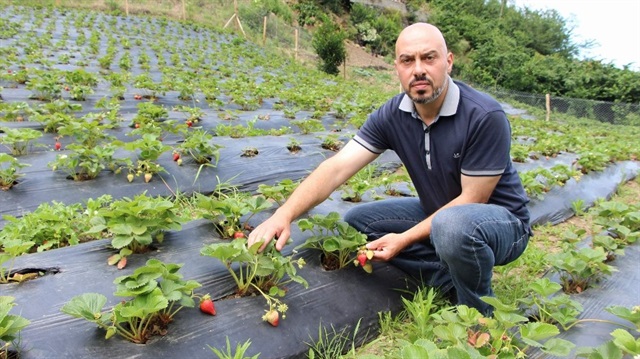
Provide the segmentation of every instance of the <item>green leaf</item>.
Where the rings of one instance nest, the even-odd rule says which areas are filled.
[[[556,338],[551,338],[545,342],[541,349],[545,353],[554,356],[563,357],[567,357],[575,346],[576,345],[564,339]]]
[[[636,339],[628,332],[622,329],[615,329],[611,334],[614,338],[614,344],[627,353],[634,355],[640,355],[640,338]]]
[[[106,296],[96,293],[85,293],[72,298],[70,302],[66,303],[61,309],[62,312],[77,318],[83,318],[92,322],[100,322],[102,310],[107,301]]]
[[[120,315],[125,318],[129,318],[134,317],[144,319],[149,315],[160,311],[164,309],[168,306],[168,301],[162,294],[161,289],[157,288],[152,292],[145,295],[136,296],[132,301],[128,302],[126,306],[122,307],[120,311]]]
[[[579,357],[585,357],[591,359],[622,359],[623,355],[622,351],[612,341],[608,341],[598,347],[594,348],[587,348],[581,347],[576,350],[576,355]]]
[[[115,249],[120,249],[126,247],[132,243],[133,239],[132,237],[124,235],[117,235],[112,239],[111,244]]]
[[[401,359],[413,359],[417,358],[428,359],[430,358],[429,353],[424,347],[415,344],[411,344],[402,348],[400,352]]]
[[[530,345],[537,346],[543,346],[537,341],[549,338],[555,336],[559,334],[559,329],[555,326],[548,323],[535,322],[531,323],[527,323],[520,327],[520,332],[522,339]]]

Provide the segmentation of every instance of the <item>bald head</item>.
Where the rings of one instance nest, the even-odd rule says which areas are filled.
[[[396,57],[394,63],[399,80],[406,94],[419,106],[424,110],[428,107],[436,114],[446,94],[449,75],[452,69],[453,61],[453,55],[448,52],[445,40],[439,29],[431,24],[423,23],[416,23],[405,28],[400,34],[396,42]]]
[[[404,28],[399,35],[396,44],[396,58],[400,55],[399,51],[401,51],[408,45],[423,44],[429,44],[431,47],[436,48],[446,54],[448,52],[446,43],[444,37],[439,29],[433,25],[426,23],[415,23]]]

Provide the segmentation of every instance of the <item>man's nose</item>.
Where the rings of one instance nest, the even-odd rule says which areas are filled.
[[[413,68],[413,73],[415,77],[424,77],[426,74],[426,67],[425,67],[423,62],[418,59],[418,60],[415,61],[414,70]]]

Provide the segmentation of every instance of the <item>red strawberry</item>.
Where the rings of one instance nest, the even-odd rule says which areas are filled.
[[[202,312],[213,316],[217,314],[215,308],[214,303],[211,299],[211,298],[208,294],[204,296],[203,296],[200,302],[200,303],[199,307]]]
[[[277,310],[271,309],[265,313],[262,318],[270,324],[275,327],[277,327],[279,323],[279,313]]]
[[[192,127],[193,123],[191,120],[187,120],[186,123],[187,127]]]
[[[234,238],[235,239],[244,238],[245,236],[243,232],[242,231],[238,231],[236,232],[235,232],[233,236]]]
[[[58,141],[56,141],[54,147],[56,151],[62,150],[61,149],[61,143]]]
[[[367,256],[365,252],[362,251],[358,253],[357,258],[358,261],[360,265],[364,267],[367,261]]]
[[[173,161],[178,161],[179,158],[180,160],[180,154],[178,152],[174,152],[173,155]]]

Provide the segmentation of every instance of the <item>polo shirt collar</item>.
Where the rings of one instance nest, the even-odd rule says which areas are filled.
[[[450,116],[455,115],[459,103],[460,97],[460,89],[455,83],[450,76],[447,76],[448,80],[448,89],[444,100],[441,108],[437,117],[444,116]],[[418,118],[413,101],[411,100],[409,96],[405,94],[402,99],[399,105],[399,109],[405,112],[412,113],[413,117]]]

